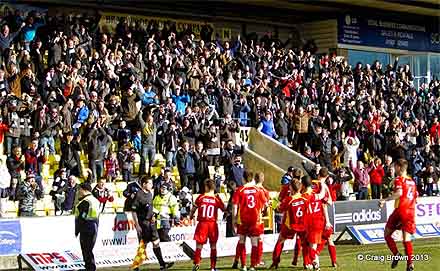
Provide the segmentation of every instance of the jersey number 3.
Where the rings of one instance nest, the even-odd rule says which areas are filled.
[[[248,208],[252,209],[255,208],[256,204],[255,198],[254,195],[248,195],[247,198]]]

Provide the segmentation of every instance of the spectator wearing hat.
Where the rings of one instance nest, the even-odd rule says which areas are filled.
[[[26,175],[26,179],[18,184],[17,193],[17,199],[19,203],[18,207],[19,211],[18,212],[18,216],[35,216],[34,210],[37,199],[42,197],[43,191],[39,187],[36,181],[35,176],[31,171]]]
[[[156,195],[153,200],[153,205],[154,211],[157,215],[157,226],[160,239],[161,242],[170,242],[169,231],[180,219],[179,205],[176,197],[172,193],[172,186],[167,183],[163,183],[160,188],[160,193]]]
[[[171,187],[171,193],[175,194],[176,190],[177,191],[175,183],[173,179],[172,178],[172,172],[170,168],[167,167],[161,170],[161,174],[154,180],[154,193],[155,195],[160,194],[160,190],[161,186],[165,184]]]
[[[75,207],[75,236],[79,237],[81,248],[86,270],[95,271],[96,267],[93,251],[95,244],[98,231],[100,208],[100,203],[92,194],[92,187],[87,181],[79,186],[78,203]]]

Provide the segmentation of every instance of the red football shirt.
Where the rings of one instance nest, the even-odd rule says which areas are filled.
[[[309,198],[308,205],[308,209],[307,218],[309,222],[309,223],[316,224],[321,224],[325,222],[324,207],[325,199],[320,199],[318,198],[318,194],[314,192],[313,191]]]
[[[402,214],[406,214],[414,216],[415,210],[416,201],[418,194],[416,184],[412,178],[399,176],[395,179],[394,184],[394,190],[395,192],[400,189],[402,190],[402,194],[399,199],[395,200],[395,208]]]
[[[279,208],[280,212],[284,212],[283,223],[290,229],[297,231],[305,231],[305,221],[307,210],[307,199],[299,195],[295,196],[289,196],[283,200]]]
[[[222,200],[216,195],[212,194],[209,194],[205,193],[207,194],[202,194],[198,196],[195,202],[195,206],[199,208],[198,209],[197,221],[202,222],[215,222],[217,221],[218,213],[218,209],[225,210],[225,206]]]
[[[234,194],[233,199],[233,204],[238,206],[238,211],[237,224],[251,224],[262,223],[261,218],[261,213],[267,201],[267,199],[262,189],[254,185],[250,184],[246,184],[238,189]]]

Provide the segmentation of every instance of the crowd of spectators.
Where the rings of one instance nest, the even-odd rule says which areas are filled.
[[[388,191],[389,181],[393,176],[391,162],[400,158],[408,158],[421,195],[437,194],[440,156],[440,128],[439,117],[440,81],[432,80],[415,89],[409,65],[399,66],[397,57],[394,65],[383,66],[378,62],[351,67],[343,58],[327,54],[318,56],[312,42],[298,48],[278,40],[276,33],[259,38],[239,35],[231,41],[221,41],[209,25],[202,27],[199,40],[189,27],[178,32],[174,22],[159,24],[152,22],[146,26],[121,20],[113,33],[103,33],[98,26],[99,16],[53,16],[32,12],[23,16],[18,10],[3,18],[0,36],[0,91],[1,95],[0,144],[4,146],[11,182],[3,196],[23,201],[23,191],[30,191],[34,200],[41,198],[43,190],[42,166],[52,154],[60,154],[59,171],[52,194],[58,211],[69,211],[78,179],[86,176],[92,182],[101,181],[94,194],[104,202],[106,192],[102,190],[102,179],[112,182],[119,177],[129,182],[133,175],[150,174],[158,152],[166,159],[166,167],[153,184],[160,190],[160,182],[169,182],[171,169],[177,166],[181,186],[194,193],[202,192],[201,181],[209,176],[208,166],[224,166],[226,181],[241,185],[244,171],[241,156],[244,147],[235,138],[241,126],[258,127],[263,133],[301,153],[307,158],[335,173],[335,182],[354,176],[354,187],[341,183],[340,198],[349,197],[343,191],[353,189],[361,199],[368,197],[367,187],[371,187],[375,198]],[[82,172],[80,151],[87,155],[89,173]],[[139,171],[134,173],[135,154],[141,155]],[[118,143],[116,150],[111,146],[114,141]],[[173,183],[169,189],[177,193]]]

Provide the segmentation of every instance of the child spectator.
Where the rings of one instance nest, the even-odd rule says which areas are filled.
[[[135,160],[135,152],[133,148],[131,148],[129,143],[125,143],[122,147],[118,154],[118,157],[121,170],[122,174],[123,181],[127,182],[131,181],[131,177],[133,161]]]
[[[132,142],[134,149],[137,152],[135,153],[140,153],[141,151],[142,146],[141,141],[142,140],[141,135],[141,131],[139,130],[137,130],[134,134],[132,138]]]
[[[118,177],[119,173],[119,163],[117,158],[117,154],[115,152],[111,152],[108,159],[105,160],[105,164],[106,172],[105,176],[108,182],[114,182],[117,177]]]

